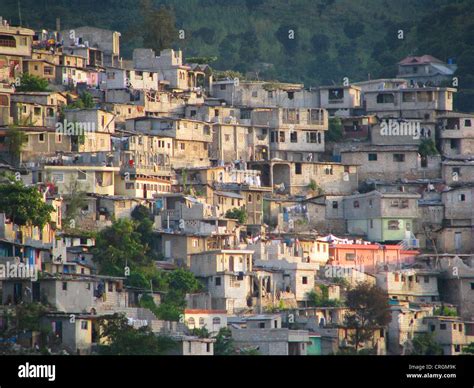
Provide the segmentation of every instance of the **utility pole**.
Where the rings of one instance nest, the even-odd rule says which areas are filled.
[[[20,26],[22,26],[22,20],[21,11],[21,7],[20,0],[17,1],[18,7],[19,23]]]

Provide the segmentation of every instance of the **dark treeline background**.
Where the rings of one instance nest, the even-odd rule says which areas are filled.
[[[249,0],[20,0],[23,25],[35,29],[42,28],[53,29],[58,16],[64,29],[87,25],[122,31],[122,56],[130,57],[134,47],[151,46],[158,49],[164,46],[181,47],[186,57],[213,57],[212,67],[221,70],[230,69],[262,79],[304,83],[308,86],[341,83],[343,76],[354,82],[379,77],[395,77],[397,69],[395,64],[406,55],[430,54],[445,61],[451,59],[458,64],[459,89],[456,104],[458,110],[474,112],[474,0]],[[0,0],[0,15],[14,23],[19,24],[18,0]],[[185,40],[177,39],[180,28],[185,31]],[[295,34],[295,40],[287,39],[290,28]],[[403,30],[405,39],[398,39],[398,30]]]

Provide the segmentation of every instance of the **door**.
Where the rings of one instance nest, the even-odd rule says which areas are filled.
[[[460,232],[456,232],[454,238],[455,236],[454,243],[455,247],[455,251],[456,253],[460,253],[462,250],[462,233]]]

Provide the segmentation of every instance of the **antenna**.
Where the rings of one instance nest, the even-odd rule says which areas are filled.
[[[21,11],[21,7],[20,0],[17,1],[18,7],[19,23],[20,26],[22,26],[22,20]]]

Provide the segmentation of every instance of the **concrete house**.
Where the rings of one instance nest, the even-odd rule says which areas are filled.
[[[421,196],[417,194],[401,193],[381,193],[377,191],[373,191],[368,193],[346,196],[343,201],[344,207],[344,216],[347,222],[347,231],[351,234],[366,236],[369,241],[396,241],[405,240],[413,238],[414,224],[418,215],[418,200]]]
[[[425,317],[424,320],[428,327],[428,331],[433,335],[436,342],[441,345],[442,349],[443,355],[459,355],[463,352],[463,347],[468,345],[474,341],[474,321],[466,322],[457,317],[434,316],[432,317]]]
[[[64,41],[64,45],[67,47],[77,46],[92,47],[96,48],[102,51],[103,55],[103,66],[119,66],[121,57],[120,56],[120,40],[121,34],[118,32],[90,26],[83,26],[61,31],[60,35]]]
[[[193,254],[192,253],[190,261],[190,270],[195,276],[206,279],[207,286],[212,298],[212,309],[226,310],[230,313],[245,310],[248,306],[248,298],[250,297],[252,289],[252,257],[253,251],[249,250],[216,250]]]
[[[437,280],[440,272],[426,269],[411,268],[409,269],[402,269],[394,271],[384,271],[376,274],[377,282],[377,286],[386,291],[390,299],[414,302],[420,302],[425,303],[439,301],[438,283]]]
[[[390,310],[392,319],[388,325],[388,339],[387,346],[388,354],[395,355],[401,355],[410,354],[412,347],[412,341],[416,335],[428,332],[428,326],[425,318],[429,317],[433,315],[433,306],[412,305],[408,302],[399,301],[398,304],[390,306]]]
[[[319,107],[319,94],[317,90],[311,90],[303,89],[305,85],[279,82],[251,81],[245,81],[225,79],[214,81],[212,87],[212,97],[223,100],[228,104],[234,106],[255,108],[266,107],[304,108]]]
[[[54,92],[19,92],[11,95],[11,114],[15,125],[54,128],[59,119],[60,109],[67,104],[67,99],[63,94]]]
[[[255,109],[252,113],[252,124],[270,127],[270,158],[277,158],[292,161],[318,161],[318,154],[324,151],[324,134],[328,127],[328,121],[327,112],[323,109],[279,108],[277,109]]]
[[[307,355],[307,348],[310,343],[309,338],[309,334],[307,330],[292,330],[282,327],[281,316],[274,314],[260,314],[260,315],[229,318],[229,325],[235,321],[240,323],[230,325],[232,333],[232,337],[235,342],[236,346],[242,350],[252,349],[256,349],[259,354],[264,355]]]
[[[10,84],[16,81],[23,71],[23,58],[27,58],[31,57],[32,51],[32,43],[34,34],[33,30],[21,27],[10,26],[6,20],[0,17],[0,83],[5,83]]]
[[[420,56],[409,56],[398,62],[398,73],[397,78],[402,78],[407,80],[410,85],[426,84],[435,85],[439,85],[444,82],[451,83],[453,80],[453,75],[457,69],[457,65],[450,63],[446,63],[430,55],[424,55]]]
[[[465,113],[451,112],[447,112],[439,116],[438,121],[438,136],[442,153],[447,156],[465,155],[466,156],[474,154],[474,115]]]
[[[315,195],[314,190],[309,186],[313,180],[316,184],[316,192],[320,187],[323,194],[334,195],[349,194],[355,191],[358,186],[358,165],[350,163],[320,162],[293,162],[275,159],[270,161],[257,161],[248,163],[250,168],[261,171],[261,178],[262,186],[273,187],[277,194],[304,195]]]
[[[473,248],[473,212],[472,201],[474,198],[474,189],[471,184],[465,184],[459,186],[450,188],[441,194],[442,200],[444,207],[444,217],[443,228],[438,235],[438,247],[446,253],[471,253]]]
[[[227,311],[225,310],[194,309],[184,309],[184,319],[188,329],[201,328],[206,328],[210,334],[217,334],[221,328],[227,327]]]
[[[439,260],[441,272],[439,283],[440,294],[443,301],[456,305],[459,314],[463,319],[472,321],[474,317],[474,256],[470,255],[443,254]],[[432,255],[431,262],[434,262],[438,259]]]
[[[354,111],[362,108],[362,100],[361,87],[354,85],[349,85],[345,86],[339,85],[341,86],[323,86],[319,87],[320,101],[320,107],[326,109],[331,116],[350,116],[354,115]]]
[[[377,179],[395,181],[402,179],[431,179],[440,178],[440,166],[441,160],[440,156],[429,156],[423,159],[418,152],[418,146],[414,145],[372,145],[360,144],[342,148],[340,152],[342,164],[357,165],[358,169],[359,180],[364,181],[370,179]]]

